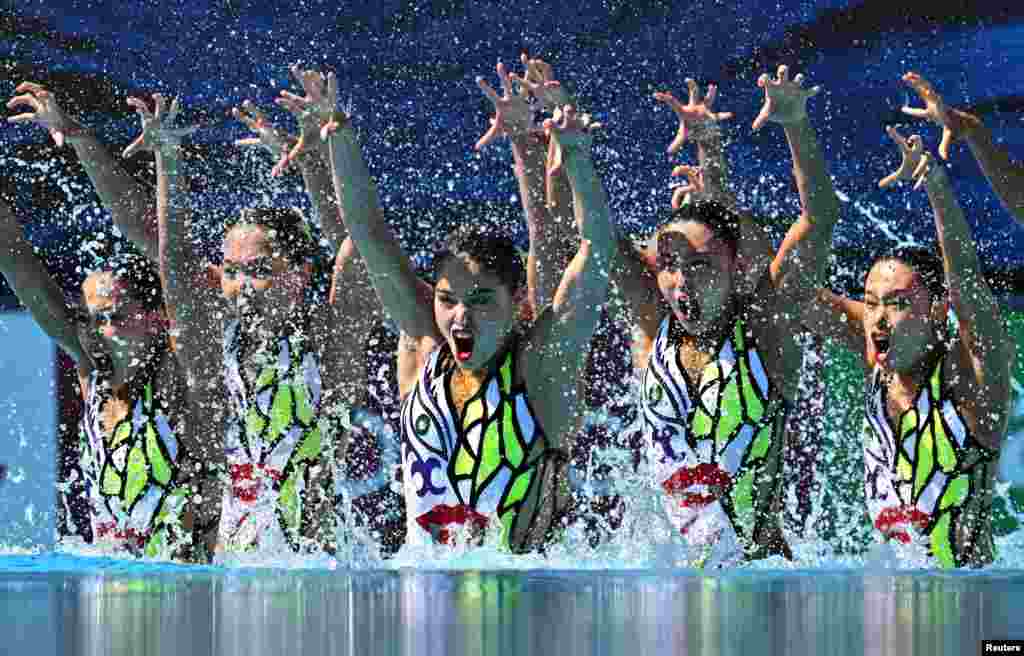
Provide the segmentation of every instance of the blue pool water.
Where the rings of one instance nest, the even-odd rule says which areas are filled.
[[[187,567],[48,554],[0,557],[0,653],[33,655],[172,654],[262,656],[284,654],[536,654],[637,655],[658,654],[978,654],[981,639],[1024,638],[1024,569],[969,572],[830,570],[733,570],[713,577],[680,570],[601,571],[532,570],[520,571],[436,571],[410,569],[357,571],[235,569]]]

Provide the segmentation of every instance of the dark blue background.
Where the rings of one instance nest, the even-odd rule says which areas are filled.
[[[220,218],[249,202],[303,202],[298,176],[274,184],[265,176],[270,162],[229,145],[245,132],[227,113],[245,97],[266,105],[290,80],[286,66],[295,62],[337,70],[344,100],[355,112],[386,204],[399,228],[413,228],[431,208],[517,217],[510,157],[504,144],[474,155],[472,144],[485,127],[491,109],[472,81],[476,75],[491,75],[498,58],[514,64],[522,48],[550,59],[584,106],[609,126],[598,154],[619,223],[632,229],[651,225],[668,204],[670,165],[696,157],[670,158],[663,152],[675,129],[675,118],[649,98],[654,89],[683,90],[686,76],[720,84],[719,108],[737,113],[729,128],[734,175],[744,201],[782,230],[798,206],[783,135],[774,125],[752,135],[749,126],[760,105],[757,75],[784,62],[826,90],[810,107],[839,189],[848,198],[835,243],[846,275],[835,282],[855,286],[864,269],[856,255],[883,249],[895,234],[933,241],[933,225],[923,193],[878,191],[876,182],[899,162],[882,128],[904,120],[898,110],[907,95],[898,78],[905,70],[917,70],[933,81],[951,104],[973,107],[1017,156],[1024,157],[1024,2],[906,0],[671,3],[655,1],[516,3],[437,1],[324,2],[317,0],[269,5],[259,2],[6,2],[0,24],[0,97],[9,98],[17,81],[28,79],[52,85],[63,104],[119,149],[137,128],[123,101],[127,94],[182,93],[190,119],[207,126],[196,138],[194,169],[211,217],[210,249],[215,252]],[[53,266],[72,273],[82,235],[105,221],[70,149],[52,149],[39,128],[9,125],[1,129],[0,181]],[[957,147],[951,168],[986,263],[997,270],[1023,264],[1024,233],[998,204],[965,147]],[[143,180],[151,175],[145,155],[128,165]],[[918,124],[930,145],[937,146],[938,129]],[[422,235],[437,237],[421,227],[410,245],[429,247]],[[451,203],[490,200],[492,208]]]

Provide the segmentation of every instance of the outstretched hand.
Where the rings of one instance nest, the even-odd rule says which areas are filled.
[[[532,110],[529,104],[529,89],[522,79],[509,73],[503,63],[499,62],[496,69],[502,88],[502,94],[498,95],[494,88],[482,77],[477,77],[475,82],[495,107],[495,115],[490,121],[490,128],[474,145],[478,151],[501,136],[515,136],[527,133],[534,128]]]
[[[183,138],[198,130],[198,126],[192,126],[181,128],[171,127],[179,112],[179,106],[178,99],[174,97],[168,109],[166,100],[162,94],[153,94],[155,110],[151,111],[144,100],[132,97],[127,98],[127,104],[135,108],[141,120],[142,132],[123,152],[123,157],[129,158],[141,151],[150,151],[155,152],[179,147]]]
[[[805,119],[807,115],[806,108],[807,100],[821,92],[821,86],[815,86],[807,89],[803,88],[804,76],[800,73],[790,80],[787,66],[783,65],[777,69],[777,76],[773,79],[767,74],[761,75],[757,85],[765,90],[765,102],[760,112],[753,122],[752,129],[756,131],[769,121],[785,125],[795,124]]]
[[[677,187],[673,191],[671,205],[674,210],[678,209],[692,200],[693,198],[704,194],[706,189],[702,167],[690,165],[679,165],[673,168],[672,177],[679,177],[686,176],[687,182]]]
[[[573,106],[568,105],[556,111],[553,118],[545,120],[543,127],[546,135],[550,138],[546,164],[546,185],[547,203],[549,207],[555,207],[555,180],[563,168],[567,150],[584,150],[589,152],[593,141],[593,134],[603,126],[599,122],[594,122],[589,114],[578,116]]]
[[[235,145],[244,147],[259,146],[266,148],[277,161],[270,174],[275,177],[282,175],[289,163],[289,154],[296,141],[295,137],[271,124],[264,114],[249,100],[245,100],[241,107],[232,109],[232,116],[250,128],[258,136],[235,140]]]
[[[530,94],[539,100],[544,111],[551,112],[567,104],[571,104],[568,90],[556,78],[552,66],[547,62],[539,58],[531,58],[524,52],[520,58],[526,73],[522,76],[512,76],[526,87]]]
[[[713,112],[712,108],[717,94],[717,87],[713,84],[709,85],[705,97],[701,99],[699,87],[693,79],[687,77],[686,82],[689,92],[689,101],[685,106],[669,92],[656,92],[652,95],[656,100],[669,106],[676,114],[679,120],[679,127],[675,137],[668,147],[667,152],[671,154],[677,152],[684,144],[688,137],[692,135],[696,139],[702,139],[716,129],[718,121],[727,120],[733,117],[733,112]]]
[[[326,76],[317,70],[301,70],[297,64],[290,68],[291,73],[299,82],[305,92],[305,96],[300,96],[285,90],[275,102],[296,117],[300,127],[300,136],[288,153],[283,163],[285,167],[305,152],[314,148],[331,133],[335,131],[343,122],[342,118],[335,110],[337,99],[337,80],[333,71]]]
[[[915,134],[906,139],[894,128],[890,126],[885,130],[899,148],[902,159],[900,166],[896,171],[879,181],[879,188],[885,188],[900,180],[905,180],[909,181],[914,179],[914,172],[921,160],[924,150],[923,142],[920,136]]]
[[[58,147],[63,146],[65,137],[70,129],[74,127],[56,101],[52,93],[41,85],[30,82],[22,82],[15,89],[16,93],[21,94],[10,99],[6,105],[9,110],[18,107],[28,107],[31,111],[8,117],[7,121],[11,123],[31,122],[37,124],[47,130]]]
[[[931,154],[925,150],[921,137],[916,134],[904,139],[894,127],[888,127],[886,131],[899,147],[902,158],[900,167],[894,172],[880,181],[879,186],[884,189],[899,180],[915,181],[914,190],[918,189],[927,182],[937,169],[934,165],[934,160]]]
[[[925,104],[925,108],[918,108],[907,106],[900,108],[903,113],[913,117],[926,119],[942,127],[942,136],[939,148],[939,154],[944,160],[948,160],[950,148],[953,142],[966,136],[969,131],[980,124],[980,120],[969,114],[948,108],[941,97],[930,83],[918,74],[913,72],[907,72],[901,79],[914,90]]]

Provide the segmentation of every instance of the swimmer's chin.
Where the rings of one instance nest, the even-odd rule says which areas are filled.
[[[705,325],[700,320],[695,318],[679,309],[673,309],[672,312],[675,318],[687,333],[696,334],[700,333]]]

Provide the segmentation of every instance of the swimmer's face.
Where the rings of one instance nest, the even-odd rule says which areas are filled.
[[[930,294],[915,270],[903,262],[894,260],[884,260],[876,263],[869,272],[865,284],[865,311],[863,322],[866,344],[866,353],[869,365],[879,365],[888,370],[904,371],[914,366],[937,341]]]
[[[266,313],[289,312],[294,304],[302,300],[302,293],[310,278],[310,265],[296,266],[281,254],[274,251],[274,245],[265,227],[256,225],[237,225],[225,235],[221,283],[223,295],[230,303],[237,316],[262,316]]]
[[[440,271],[434,294],[434,314],[439,331],[448,344],[460,367],[475,370],[484,368],[498,352],[514,328],[517,304],[508,287],[494,273],[484,270],[478,262],[463,254],[447,258]]]
[[[129,288],[110,272],[98,272],[87,277],[82,286],[83,298],[87,312],[88,329],[97,336],[108,351],[114,353],[125,351],[152,338],[165,328],[164,314],[158,310],[148,310],[130,295]]]
[[[693,334],[700,334],[713,326],[727,308],[732,295],[736,261],[733,249],[724,241],[716,237],[708,227],[699,222],[687,221],[667,226],[660,231],[657,244],[657,283],[662,295],[685,330]]]

